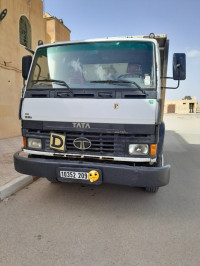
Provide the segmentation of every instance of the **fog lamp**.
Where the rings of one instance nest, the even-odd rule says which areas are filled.
[[[41,139],[32,138],[28,138],[28,142],[26,143],[29,145],[26,145],[30,148],[37,149],[41,149],[42,147]]]
[[[129,144],[129,154],[132,155],[147,155],[149,150],[148,144]]]

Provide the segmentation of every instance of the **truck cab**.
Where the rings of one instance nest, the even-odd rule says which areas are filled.
[[[166,35],[136,36],[64,42],[38,46],[32,59],[29,55],[23,58],[22,73],[26,82],[23,90],[20,108],[20,117],[22,125],[22,134],[24,142],[22,151],[17,152],[14,156],[15,169],[21,173],[41,177],[45,177],[52,182],[74,182],[98,185],[102,183],[111,183],[145,188],[148,192],[156,192],[160,186],[168,185],[170,174],[170,165],[164,165],[163,156],[163,147],[165,131],[163,119],[163,111],[165,92],[169,41]],[[174,79],[179,80],[185,78],[185,63],[181,54],[175,54],[174,63]]]

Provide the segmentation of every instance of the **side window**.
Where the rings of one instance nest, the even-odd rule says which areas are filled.
[[[25,16],[21,16],[20,18],[19,25],[19,34],[20,44],[25,46],[29,48],[31,48],[31,27],[29,21]]]

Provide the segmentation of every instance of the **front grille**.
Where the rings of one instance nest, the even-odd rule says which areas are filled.
[[[43,147],[43,151],[50,152],[56,152],[50,148],[50,133],[55,133],[65,135],[66,139],[66,146],[65,152],[71,154],[76,154],[100,156],[129,156],[127,150],[128,152],[128,143],[145,143],[149,144],[151,143],[155,143],[155,136],[150,134],[130,134],[108,133],[102,133],[94,132],[96,133],[82,132],[67,132],[55,131],[49,132],[51,131],[31,130],[26,130],[24,135],[27,137],[39,137],[42,139]],[[91,141],[91,148],[84,150],[77,149],[73,144],[74,140],[81,137],[86,138]]]
[[[65,132],[66,140],[66,152],[69,153],[74,153],[95,154],[99,154],[103,155],[108,154],[112,154],[119,149],[118,144],[117,146],[115,140],[115,136],[114,134],[94,133],[89,133],[69,132]],[[74,140],[81,137],[82,137],[86,138],[91,141],[91,146],[89,149],[85,150],[81,150],[76,148],[73,144]],[[45,140],[45,150],[48,151],[53,151],[50,147],[50,136],[49,138]]]
[[[114,151],[114,134],[109,134],[111,135],[105,134],[84,134],[80,137],[88,138],[91,142],[91,147],[86,151],[101,153],[108,153],[106,152],[113,153]],[[67,134],[66,139],[66,149],[69,151],[77,151],[77,148],[74,147],[73,142],[76,138],[79,138],[80,136],[80,134],[76,133],[78,134]]]

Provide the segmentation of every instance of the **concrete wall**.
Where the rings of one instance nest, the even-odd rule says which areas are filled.
[[[47,42],[51,43],[54,42],[59,42],[63,41],[70,40],[70,30],[62,23],[56,18],[51,16],[50,14],[46,13],[45,12],[44,17],[46,21],[46,38]]]
[[[0,139],[17,136],[21,134],[21,124],[18,119],[19,101],[20,101],[21,89],[23,82],[21,75],[21,64],[22,56],[30,54],[26,51],[24,46],[19,43],[19,22],[21,15],[26,16],[30,23],[31,27],[31,47],[33,50],[37,47],[38,40],[43,40],[44,43],[55,41],[66,40],[66,41],[70,40],[70,30],[67,28],[55,18],[52,19],[52,23],[56,24],[52,31],[47,27],[46,18],[43,18],[43,1],[39,0],[0,0],[0,12],[6,8],[7,10],[7,15],[0,23],[0,66]],[[52,39],[48,37],[52,35],[56,36],[56,38]]]
[[[192,112],[196,113],[197,107],[197,101],[195,97],[191,100],[166,100],[165,103],[164,109],[164,113],[169,113],[170,108],[172,110],[174,109],[172,108],[174,105],[175,109],[175,113],[180,114],[188,114]],[[192,103],[192,107],[191,109],[191,105]]]

